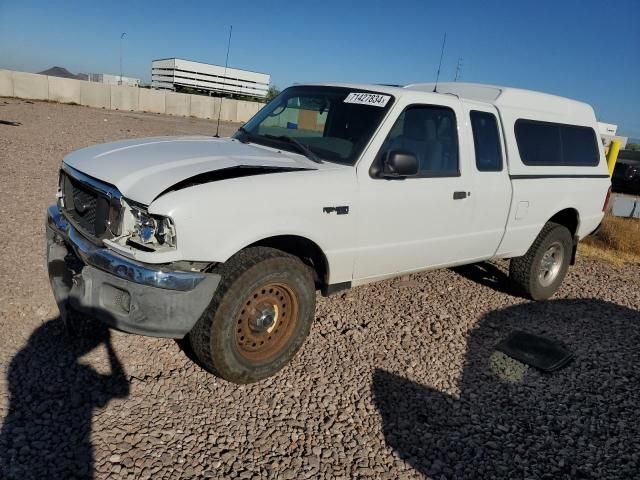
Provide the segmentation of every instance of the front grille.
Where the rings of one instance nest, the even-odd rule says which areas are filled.
[[[77,229],[91,240],[98,243],[104,237],[108,225],[110,205],[110,199],[105,195],[97,191],[90,186],[72,177],[63,171],[61,181],[61,187],[64,200],[64,204],[63,211],[65,215]]]

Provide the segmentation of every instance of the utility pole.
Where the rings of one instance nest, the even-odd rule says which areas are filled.
[[[232,32],[232,25],[230,25],[227,50],[223,78],[222,90],[224,95],[224,89],[226,85],[226,78],[227,72],[230,47]],[[222,106],[223,97],[221,95],[220,99],[219,112],[217,122],[215,138],[219,138],[219,127],[220,123]]]
[[[457,82],[461,75],[463,64],[463,58],[461,57],[460,56],[457,63],[455,75],[454,82]]]
[[[123,69],[122,57],[123,49],[123,40],[126,35],[126,32],[123,32],[120,37],[120,78],[119,85],[122,85]]]

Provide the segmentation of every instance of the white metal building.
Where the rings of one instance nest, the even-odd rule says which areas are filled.
[[[133,87],[138,87],[140,83],[140,79],[136,78],[110,74],[94,73],[88,73],[88,80],[92,82],[102,83],[110,85],[121,85]]]
[[[174,58],[152,60],[152,88],[175,90],[180,87],[188,87],[200,90],[212,92],[250,96],[262,98],[266,96],[270,81],[270,75],[244,70],[204,63]]]

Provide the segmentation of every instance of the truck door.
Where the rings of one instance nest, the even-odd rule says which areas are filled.
[[[466,174],[469,167],[463,161],[472,151],[467,138],[459,135],[459,125],[465,116],[460,102],[456,97],[447,98],[437,95],[438,105],[400,102],[390,114],[387,127],[380,130],[378,143],[374,142],[367,153],[370,157],[358,165],[358,191],[357,220],[358,249],[355,255],[354,284],[363,283],[402,272],[416,271],[431,267],[461,263],[470,258],[468,235],[471,221],[472,207],[469,195],[473,179]],[[419,166],[418,176],[401,179],[383,179],[371,175],[370,166],[391,150],[410,152],[417,157]]]
[[[478,258],[488,258],[494,256],[503,237],[508,217],[512,195],[512,187],[505,158],[505,148],[500,121],[497,110],[492,106],[481,104],[465,104],[464,108],[469,128],[465,129],[465,134],[472,136],[473,164],[468,173],[471,184],[472,213],[469,228],[472,241],[468,247],[471,255]]]

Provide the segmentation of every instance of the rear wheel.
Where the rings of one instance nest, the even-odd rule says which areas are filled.
[[[510,278],[531,298],[535,300],[543,300],[552,296],[559,288],[567,273],[571,257],[572,247],[572,239],[571,234],[565,226],[551,222],[548,222],[544,227],[528,251],[524,256],[511,259],[510,267]]]
[[[254,247],[240,252],[223,265],[218,273],[222,275],[221,282],[210,305],[189,334],[189,340],[194,353],[203,366],[218,376],[235,383],[250,383],[272,375],[289,362],[300,348],[308,334],[314,317],[315,305],[315,286],[310,268],[297,258],[278,250],[264,247]]]

